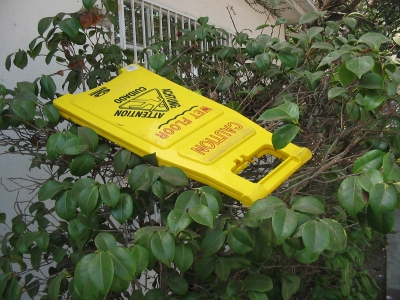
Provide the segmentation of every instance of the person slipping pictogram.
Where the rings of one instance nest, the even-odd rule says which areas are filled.
[[[152,89],[142,94],[135,98],[122,103],[119,107],[121,109],[140,110],[144,111],[157,112],[166,112],[170,110],[165,100],[162,95],[158,89]]]

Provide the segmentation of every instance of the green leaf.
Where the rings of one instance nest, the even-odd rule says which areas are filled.
[[[396,163],[390,153],[386,153],[384,157],[383,158],[383,174],[384,180],[388,182],[393,181],[400,181],[400,168]]]
[[[56,249],[52,251],[54,261],[58,263],[62,260],[67,252],[67,249],[61,248],[56,248]]]
[[[233,251],[238,254],[245,254],[253,249],[254,245],[254,241],[253,240],[247,232],[239,228],[235,227],[234,227],[229,230],[229,232],[227,238],[227,242],[232,251]]]
[[[369,71],[373,69],[375,63],[372,57],[368,56],[362,56],[360,57],[355,57],[350,59],[346,61],[346,65],[347,69],[356,74],[359,79],[361,79],[362,75]]]
[[[135,245],[132,250],[132,256],[135,262],[136,268],[136,275],[140,275],[143,271],[145,271],[149,263],[149,253],[147,249],[139,245]]]
[[[270,109],[266,111],[259,117],[258,121],[265,121],[284,120],[295,121],[297,122],[299,118],[299,109],[298,105],[292,102],[286,102],[274,108]]]
[[[94,240],[94,242],[97,248],[98,249],[102,251],[106,251],[117,246],[117,242],[115,238],[112,234],[102,232],[98,234]]]
[[[88,268],[90,264],[92,259],[97,255],[93,253],[83,257],[78,263],[75,269],[74,274],[74,290],[81,298],[85,299],[89,299],[92,295],[96,294],[96,288],[93,282],[90,280]]]
[[[358,86],[366,89],[375,90],[382,90],[384,87],[384,82],[382,76],[378,74],[373,73],[370,73],[363,75],[361,80]]]
[[[341,87],[332,87],[328,92],[328,99],[330,99],[334,98],[339,97],[347,93],[347,90]]]
[[[230,87],[235,81],[235,79],[233,76],[229,76],[223,75],[225,76],[218,76],[217,79],[217,89],[222,92],[223,92],[227,91]]]
[[[45,94],[50,100],[54,99],[55,94],[56,90],[56,86],[51,76],[47,75],[43,75],[40,80],[41,91],[45,93]]]
[[[117,152],[117,153],[114,157],[113,161],[113,165],[116,172],[123,173],[127,167],[128,165],[128,163],[131,157],[131,152],[128,150],[124,150]]]
[[[58,182],[50,180],[51,181],[48,181],[41,186],[38,193],[38,199],[39,201],[43,201],[53,197],[57,194],[65,189],[65,186]]]
[[[174,258],[175,254],[175,244],[174,239],[170,233],[164,231],[160,231],[155,233],[154,233],[152,237],[151,238],[151,248],[152,252],[157,259],[168,266],[170,266]]]
[[[382,94],[383,93],[379,90],[370,90],[372,91],[367,91],[365,96],[363,104],[367,112],[368,111],[369,111],[377,108],[388,99]]]
[[[167,222],[168,226],[173,234],[176,235],[180,232],[188,227],[192,221],[192,219],[188,213],[186,211],[178,209],[173,209],[169,214],[167,218]]]
[[[251,58],[254,57],[261,52],[262,49],[260,45],[257,41],[251,41],[246,44],[246,49],[248,53]]]
[[[180,194],[176,200],[174,209],[177,209],[185,211],[194,207],[198,205],[200,205],[200,198],[198,194],[194,191],[184,191],[184,192]]]
[[[121,194],[119,188],[115,183],[111,182],[109,182],[109,183],[101,185],[99,188],[99,193],[101,198],[104,203],[110,207],[114,208],[118,203],[120,199]]]
[[[208,23],[209,19],[208,17],[202,17],[198,18],[198,21],[200,25],[204,25]]]
[[[62,280],[65,278],[65,274],[64,272],[60,272],[57,277],[52,280],[48,288],[48,294],[52,300],[58,300],[59,298],[60,288]]]
[[[36,243],[38,247],[41,251],[46,251],[48,247],[49,243],[49,234],[46,232],[38,232],[35,238]]]
[[[355,29],[357,24],[357,20],[353,18],[344,18],[342,19],[344,24],[348,26],[349,28],[353,30]]]
[[[382,43],[388,43],[391,41],[387,37],[379,33],[373,32],[368,32],[359,38],[360,43],[361,42],[363,42],[366,44],[374,51],[378,51]]]
[[[4,213],[0,213],[0,223],[5,224],[6,220],[6,214]]]
[[[11,102],[10,107],[12,111],[16,114],[16,116],[26,121],[32,121],[35,115],[35,104],[31,101],[27,99],[17,98]]]
[[[111,286],[113,280],[114,274],[114,268],[113,261],[110,254],[108,252],[100,251],[91,259],[89,264],[87,268],[89,275],[90,280],[97,289],[99,291],[103,294],[107,294]]]
[[[95,151],[97,148],[99,143],[99,139],[97,134],[93,129],[86,127],[79,127],[78,130],[78,137],[80,137],[88,146],[91,151]]]
[[[398,205],[398,198],[397,191],[395,187],[382,182],[383,183],[378,183],[373,186],[370,191],[369,198],[369,202],[371,207],[376,215],[380,215],[390,210],[395,209]]]
[[[158,180],[156,180],[152,185],[152,190],[153,194],[157,196],[159,199],[164,200],[165,195],[165,191],[164,184]]]
[[[211,193],[203,192],[200,196],[200,204],[206,206],[212,211],[214,218],[215,218],[218,216],[220,207],[218,201]]]
[[[66,140],[66,142],[64,144],[62,149],[64,154],[71,155],[77,155],[83,152],[89,148],[89,147],[85,142],[84,140],[78,137],[73,137]]]
[[[128,249],[123,247],[113,247],[109,248],[107,252],[109,253],[111,258],[113,262],[114,269],[114,273],[116,277],[122,280],[131,281],[133,280],[136,272],[136,266],[135,261],[133,257]]]
[[[279,208],[286,207],[285,203],[280,199],[274,196],[269,196],[264,199],[256,201],[250,208],[249,213],[249,218],[253,220],[260,220],[264,219],[271,218],[275,211],[279,209]]]
[[[133,201],[132,197],[128,194],[122,193],[120,197],[120,199],[118,203],[115,207],[111,209],[111,213],[114,218],[121,224],[122,224],[131,217],[131,216],[133,212]]]
[[[291,68],[296,68],[298,60],[298,57],[295,55],[289,52],[286,52],[282,51],[277,53],[277,56],[282,63],[284,65]]]
[[[173,185],[178,186],[184,186],[188,185],[189,182],[187,177],[185,173],[180,169],[176,167],[169,167],[162,170],[159,175],[162,179]]]
[[[79,32],[79,30],[81,27],[80,22],[75,18],[66,18],[59,22],[58,21],[58,25],[63,32],[69,36],[73,38],[78,36]]]
[[[200,279],[204,280],[208,278],[211,274],[214,269],[215,262],[215,258],[212,256],[207,256],[209,257],[204,257],[195,263],[194,268],[196,274]]]
[[[324,72],[323,71],[319,71],[312,73],[308,71],[305,71],[305,73],[311,84],[312,84],[316,81],[321,79],[321,78],[324,74]]]
[[[283,274],[285,275],[281,277],[282,289],[282,296],[283,300],[290,300],[293,295],[299,290],[300,284],[300,278],[297,276],[293,274]]]
[[[2,273],[4,274],[0,274],[0,296],[3,295],[4,292],[6,288],[8,280],[11,278],[11,273]]]
[[[207,207],[203,205],[198,205],[194,207],[189,209],[188,211],[193,220],[198,223],[207,226],[211,228],[213,227],[213,223],[214,217],[212,211]]]
[[[275,149],[278,150],[283,148],[287,146],[297,135],[300,129],[297,125],[293,124],[286,124],[275,130],[272,136],[272,142]]]
[[[369,225],[375,230],[383,234],[389,234],[392,230],[395,224],[396,217],[395,212],[395,210],[390,210],[385,212],[380,215],[375,214],[374,210],[373,210],[370,205],[367,210],[367,217]]]
[[[354,217],[357,213],[363,209],[366,204],[363,199],[362,194],[362,189],[357,180],[358,177],[352,176],[345,179],[340,185],[338,193],[339,202],[345,209],[348,214]]]
[[[66,141],[66,137],[63,133],[59,132],[52,135],[51,135],[46,144],[46,151],[48,155],[51,159],[55,159],[62,155],[63,151],[63,146]]]
[[[305,246],[308,252],[312,255],[318,255],[327,248],[330,241],[329,230],[325,223],[320,222],[313,220],[308,220],[304,225],[302,231],[302,239]]]
[[[379,150],[372,150],[359,157],[355,162],[353,168],[353,172],[356,173],[365,172],[371,170],[379,170],[381,167],[383,162],[383,158],[385,154],[385,153]]]
[[[95,211],[98,202],[99,194],[98,188],[96,183],[93,179],[89,178],[84,178],[78,180],[73,186],[71,190],[72,198],[78,203],[81,210],[85,215],[89,215]]]
[[[129,174],[128,177],[128,182],[131,188],[134,190],[148,191],[151,187],[154,182],[157,178],[154,178],[153,174],[154,168],[145,164],[144,164],[136,166]]]
[[[72,199],[71,192],[69,191],[65,191],[67,192],[62,193],[57,199],[55,203],[55,210],[58,216],[63,219],[67,221],[68,221],[74,217],[76,213],[77,206],[78,206],[77,202]]]
[[[83,153],[73,158],[71,163],[70,166],[70,171],[72,175],[78,176],[82,176],[87,174],[94,168],[95,162],[94,156],[90,153]]]
[[[337,252],[342,251],[346,248],[347,244],[347,238],[346,233],[342,225],[336,221],[328,218],[324,218],[324,219],[319,220],[325,224],[329,231],[329,238],[330,240],[328,246],[325,248],[328,250],[335,251]]]
[[[345,64],[342,64],[339,68],[339,79],[343,87],[345,88],[347,87],[356,80],[357,76],[354,73],[347,69],[347,68]]]
[[[38,32],[40,36],[43,36],[44,32],[48,29],[51,24],[53,20],[53,17],[44,17],[46,18],[42,18],[38,23]]]
[[[21,289],[19,285],[17,277],[13,276],[10,280],[8,280],[7,284],[3,297],[4,300],[9,300],[7,299],[13,300],[15,299],[16,300],[21,298]]]
[[[363,174],[359,176],[358,177],[358,182],[363,189],[368,192],[370,192],[371,188],[377,183],[383,182],[384,180],[383,175],[380,171],[372,169]]]
[[[49,103],[45,105],[42,110],[44,115],[48,120],[50,122],[54,124],[57,124],[59,121],[60,116],[58,111],[56,107],[53,105]]]
[[[215,261],[215,272],[221,281],[223,282],[227,281],[228,277],[229,277],[231,269],[230,266],[230,262],[228,258],[222,257],[218,257]]]
[[[243,281],[243,289],[246,291],[267,292],[273,288],[273,283],[271,278],[265,275],[261,274],[249,274]]]
[[[211,255],[215,253],[219,250],[221,249],[225,242],[226,236],[226,232],[225,232],[217,230],[215,231],[211,231],[206,234],[202,241],[201,246],[203,258],[204,257]]]
[[[184,272],[186,271],[192,266],[193,262],[193,252],[190,247],[190,246],[183,243],[178,243],[180,244],[177,244],[175,249],[174,264],[178,269],[179,271]]]
[[[187,292],[189,287],[187,282],[185,278],[180,276],[171,276],[167,278],[167,284],[173,293],[180,295],[185,295]]]
[[[11,59],[12,55],[13,55],[15,54],[11,54],[7,56],[5,63],[5,68],[9,71],[10,71],[11,65]]]
[[[167,58],[165,54],[163,53],[156,53],[149,58],[149,63],[150,67],[156,71],[156,72],[160,70],[165,65]]]
[[[87,11],[90,11],[96,2],[96,0],[82,0],[82,2],[84,6]]]
[[[72,218],[68,223],[68,231],[71,237],[75,240],[80,240],[85,236],[87,232],[87,228],[82,224],[78,218]]]
[[[293,233],[297,226],[298,222],[296,213],[293,210],[285,208],[280,208],[273,214],[272,219],[272,227],[276,236],[278,239],[279,243],[281,243]]]
[[[329,50],[333,51],[334,50],[334,46],[333,48],[332,44],[325,42],[316,42],[312,44],[311,48],[327,50]]]
[[[21,50],[16,53],[15,54],[14,61],[14,65],[21,69],[23,69],[27,66],[28,60],[27,53],[25,51]]]
[[[111,285],[110,290],[118,294],[125,293],[123,292],[127,291],[130,285],[130,281],[128,281],[122,280],[116,277],[114,277]]]
[[[315,13],[304,13],[300,18],[299,23],[300,25],[313,22],[314,21],[319,19],[319,16]]]
[[[250,291],[249,294],[250,300],[268,300],[268,296],[264,293],[260,292]]]
[[[300,211],[305,213],[318,214],[324,214],[325,212],[324,205],[317,199],[313,197],[309,196],[307,197],[302,197],[296,201],[292,207],[293,210]]]

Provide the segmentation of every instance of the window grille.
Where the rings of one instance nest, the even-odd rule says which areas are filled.
[[[185,29],[195,30],[198,27],[197,18],[178,12],[166,7],[150,1],[138,0],[118,0],[118,11],[119,25],[116,31],[115,38],[115,42],[124,49],[128,48],[133,50],[134,54],[134,62],[142,65],[148,68],[147,56],[144,50],[155,40],[150,38],[157,35],[160,40],[165,40],[169,39],[176,40],[180,30]],[[221,39],[218,44],[225,45],[230,45],[233,36],[230,32],[226,37],[226,34],[221,31]],[[203,42],[200,49],[208,49],[212,44]],[[171,52],[171,43],[169,43],[169,52]],[[147,50],[148,54],[151,54],[151,51]]]

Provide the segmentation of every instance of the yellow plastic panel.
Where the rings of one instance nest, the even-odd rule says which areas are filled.
[[[176,166],[184,170],[188,177],[209,185],[249,206],[256,201],[267,196],[311,158],[311,152],[307,149],[291,144],[277,151],[272,146],[272,134],[238,113],[228,108],[176,84],[136,65],[131,65],[122,69],[122,73],[115,79],[95,89],[76,95],[65,95],[55,100],[54,104],[59,110],[62,116],[81,125],[90,127],[104,137],[141,156],[156,152],[159,165]],[[236,175],[247,167],[249,163],[266,154],[272,155],[284,161],[256,184]]]

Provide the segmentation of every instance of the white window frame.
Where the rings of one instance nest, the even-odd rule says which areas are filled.
[[[119,41],[118,44],[123,49],[132,49],[134,53],[134,62],[141,64],[148,69],[147,55],[143,55],[143,61],[138,62],[138,53],[142,51],[152,43],[147,40],[150,36],[158,34],[161,40],[163,39],[163,35],[166,33],[169,39],[173,33],[171,19],[176,23],[180,22],[181,29],[196,29],[198,25],[197,18],[177,11],[165,6],[149,0],[117,0],[118,6],[119,32],[118,37]],[[127,38],[125,24],[125,3],[131,4],[132,12],[130,17],[132,20],[133,43],[127,42]],[[141,13],[142,35],[143,44],[138,43],[137,31],[136,28],[137,24],[135,12],[135,7],[140,7]],[[233,34],[227,31],[229,33],[228,40],[221,37],[220,44],[231,46],[232,42]],[[159,18],[159,32],[155,33],[154,14],[158,12]],[[201,49],[207,49],[210,45],[204,42],[201,45]],[[165,15],[167,24],[166,31],[162,22]],[[171,41],[169,44],[169,52],[171,52]]]

